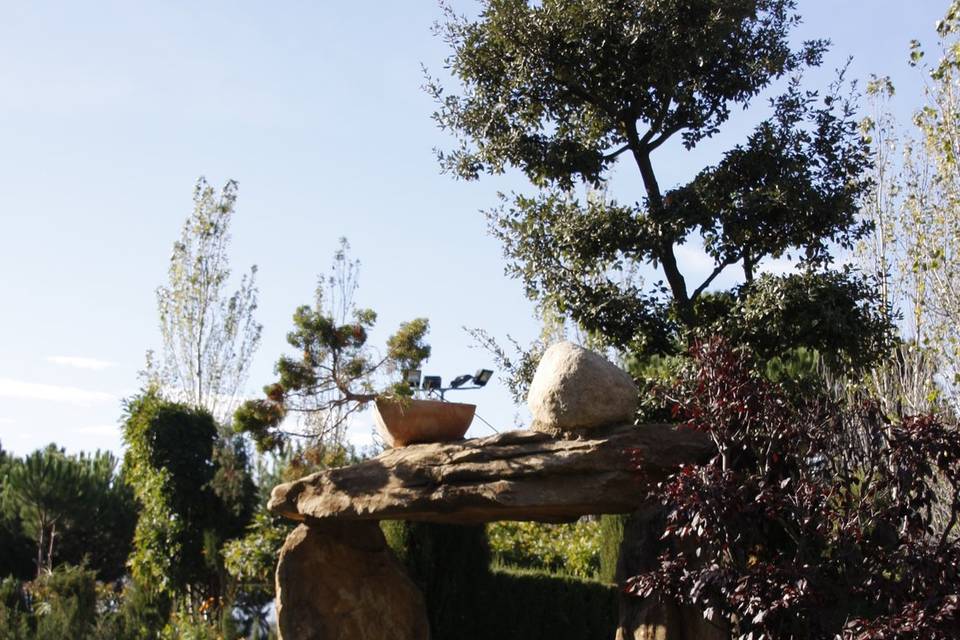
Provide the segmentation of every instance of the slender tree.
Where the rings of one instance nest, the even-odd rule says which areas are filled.
[[[148,353],[147,378],[178,400],[207,410],[220,420],[230,415],[238,402],[254,354],[259,345],[262,326],[255,321],[254,313],[257,307],[256,266],[244,275],[237,290],[228,292],[228,283],[231,274],[227,252],[230,238],[229,229],[237,200],[237,183],[230,179],[219,193],[201,177],[194,188],[194,210],[184,223],[179,241],[175,242],[169,268],[169,284],[157,288],[157,302],[163,346],[159,363]]]
[[[912,342],[895,367],[895,384],[879,390],[904,405],[908,411],[944,403],[960,410],[960,172],[960,37],[960,3],[953,2],[937,29],[942,56],[934,67],[923,65],[923,50],[917,41],[913,45],[911,61],[930,75],[923,106],[915,115],[912,130],[903,128],[887,111],[886,102],[895,92],[890,78],[874,78],[867,88],[874,104],[874,113],[862,123],[872,143],[875,189],[863,212],[875,225],[875,231],[860,253],[884,284],[883,291],[892,304],[902,309],[906,320],[904,328]]]

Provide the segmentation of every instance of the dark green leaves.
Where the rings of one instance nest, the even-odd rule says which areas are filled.
[[[549,0],[540,4],[517,0],[486,0],[481,20],[472,23],[452,16],[440,31],[453,50],[447,63],[464,88],[460,95],[446,95],[434,80],[427,87],[438,103],[437,122],[461,137],[462,146],[442,158],[445,168],[464,178],[476,178],[480,172],[500,172],[507,164],[521,168],[534,184],[570,187],[576,179],[597,184],[612,162],[611,151],[631,141],[631,132],[639,132],[640,144],[654,148],[674,134],[681,134],[688,148],[716,132],[729,116],[731,105],[745,105],[774,79],[803,65],[818,64],[826,43],[821,41],[805,43],[797,52],[789,49],[787,31],[797,20],[793,0]]]
[[[436,81],[427,86],[438,101],[437,122],[457,136],[459,148],[441,158],[444,167],[465,179],[518,167],[538,190],[536,196],[516,195],[488,216],[510,262],[507,272],[523,281],[530,298],[572,320],[610,346],[641,355],[671,354],[704,328],[736,328],[737,336],[769,352],[777,334],[772,328],[743,329],[734,314],[743,314],[750,300],[750,317],[765,323],[766,314],[755,305],[769,302],[769,314],[792,313],[807,304],[817,313],[836,306],[836,313],[823,315],[822,333],[814,337],[813,326],[779,333],[785,350],[815,343],[817,348],[835,348],[862,363],[886,340],[888,324],[881,322],[870,288],[829,272],[832,247],[850,248],[867,230],[856,218],[866,187],[867,146],[860,134],[852,100],[839,94],[842,78],[824,94],[800,88],[803,67],[819,65],[827,43],[817,40],[791,50],[788,35],[799,20],[793,0],[484,0],[479,20],[471,21],[448,14],[440,32],[452,49],[447,65],[460,83],[459,94],[445,93]],[[658,184],[653,154],[669,138],[679,136],[688,149],[719,131],[733,108],[744,107],[777,79],[794,76],[747,140],[726,153],[718,165],[705,168],[688,184],[665,190]],[[805,273],[790,283],[788,300],[762,295],[747,287],[702,301],[723,271],[741,266],[747,285],[757,278],[764,258],[796,257]],[[632,206],[595,196],[619,157],[634,163],[644,189]],[[714,268],[699,281],[690,281],[676,249],[685,243],[702,244]],[[646,266],[663,271],[664,282],[645,282],[637,273]],[[573,195],[583,186],[591,193],[583,203]],[[852,337],[857,320],[863,336]]]

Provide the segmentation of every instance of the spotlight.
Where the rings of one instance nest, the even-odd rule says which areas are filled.
[[[406,370],[403,372],[403,376],[406,383],[412,388],[416,388],[420,386],[421,378],[421,369],[414,369],[412,370]]]
[[[424,376],[423,379],[422,388],[425,390],[440,390],[442,386],[441,376]]]
[[[480,387],[485,386],[489,381],[493,374],[493,370],[481,369],[474,374],[473,379],[474,384]]]
[[[450,383],[450,388],[456,389],[462,386],[471,380],[472,376],[468,374],[464,374],[456,377]]]

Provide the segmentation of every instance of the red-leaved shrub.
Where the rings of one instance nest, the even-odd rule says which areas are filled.
[[[666,508],[665,549],[655,569],[632,578],[626,588],[640,596],[654,596],[697,606],[706,618],[729,627],[734,638],[948,639],[960,637],[960,541],[955,533],[960,502],[960,438],[956,429],[933,416],[915,416],[892,421],[868,400],[840,401],[815,392],[801,397],[767,381],[752,368],[748,357],[716,339],[695,346],[691,365],[676,386],[663,394],[686,427],[710,434],[718,453],[707,465],[682,467],[650,495]],[[949,522],[935,530],[932,510],[936,500],[948,500]]]

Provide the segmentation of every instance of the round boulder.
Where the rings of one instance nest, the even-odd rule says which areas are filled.
[[[638,389],[629,374],[598,354],[567,341],[554,344],[544,352],[528,392],[527,403],[533,418],[533,429],[548,432],[585,429],[632,421],[637,407]]]

